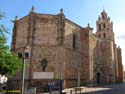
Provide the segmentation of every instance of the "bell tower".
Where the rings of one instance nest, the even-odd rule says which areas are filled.
[[[96,22],[96,27],[97,29],[96,36],[100,38],[106,40],[104,39],[114,41],[114,37],[113,26],[113,22],[109,20],[111,19],[108,17],[106,12],[105,11],[104,9],[102,13],[101,11],[101,16],[99,16],[97,21]]]

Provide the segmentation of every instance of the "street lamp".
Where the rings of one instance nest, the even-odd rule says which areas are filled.
[[[18,55],[19,58],[23,59],[22,68],[21,82],[21,85],[20,92],[21,90],[20,94],[24,94],[24,87],[25,73],[25,59],[28,59],[30,56],[29,51],[29,47],[27,45],[25,48],[24,46],[24,51],[23,52],[19,52]]]

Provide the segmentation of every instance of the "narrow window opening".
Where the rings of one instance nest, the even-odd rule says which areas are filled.
[[[99,24],[99,32],[101,29],[101,24]]]
[[[105,17],[104,13],[102,16],[102,19],[106,18]]]
[[[103,27],[105,30],[105,24],[104,22]]]
[[[72,42],[73,48],[76,48],[76,34],[73,34],[73,44]]]
[[[103,34],[104,38],[106,37],[105,33]]]
[[[99,34],[99,39],[101,36],[101,34]]]

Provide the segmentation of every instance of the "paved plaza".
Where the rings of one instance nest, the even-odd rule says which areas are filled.
[[[94,87],[81,87],[82,89],[82,94],[125,94],[125,83],[120,83],[122,84],[115,84],[102,86]],[[64,91],[69,93],[66,94],[70,94],[70,90],[74,88],[69,88],[71,89],[65,89]],[[74,92],[73,94],[75,94]]]

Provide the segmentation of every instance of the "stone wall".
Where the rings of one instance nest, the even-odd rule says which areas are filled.
[[[117,49],[117,53],[118,65],[118,82],[122,83],[123,81],[123,68],[122,61],[121,52],[121,48],[119,46]]]
[[[16,53],[21,52],[25,51],[24,50],[24,47],[28,45],[30,49],[30,54],[31,58],[26,61],[26,68],[25,79],[29,79],[25,82],[27,83],[27,81],[33,79],[32,76],[33,76],[33,72],[43,72],[43,67],[41,63],[42,60],[45,59],[46,59],[48,63],[45,69],[45,72],[54,72],[54,78],[58,75],[57,72],[56,67],[59,67],[56,65],[57,57],[56,59],[57,53],[57,34],[57,23],[58,21],[57,16],[53,15],[42,15],[34,13],[30,13],[29,15],[25,17],[18,20],[18,22],[16,30],[17,34],[16,35],[16,40],[15,44],[12,44],[16,47],[12,50],[16,52]],[[18,74],[14,76],[16,77],[11,78],[14,80],[14,78],[16,83],[16,80],[20,81],[20,74]],[[40,82],[42,81],[40,80],[39,80]]]
[[[88,82],[87,83],[88,77],[88,73],[89,71],[87,67],[88,61],[88,35],[87,37],[88,31],[85,31],[84,29],[70,21],[67,20],[65,24],[65,42],[64,40],[65,48],[65,79],[67,84],[66,85],[67,87],[76,86],[77,86],[78,82],[78,79],[81,79],[80,84],[83,85],[87,84]],[[75,42],[75,48],[73,48],[73,37],[74,33],[76,37]],[[78,76],[78,71],[80,74],[80,76]]]
[[[114,56],[113,43],[107,40],[99,41],[99,39],[95,48],[95,54],[97,54],[93,56],[96,57],[94,61],[95,61],[94,64],[95,64],[94,67],[94,83],[97,83],[97,73],[101,74],[100,75],[100,82],[98,83],[102,84],[111,83],[115,81],[115,71],[114,67],[115,69],[114,60]],[[107,72],[108,70],[108,74]]]
[[[56,45],[57,43],[57,39],[56,41],[57,37],[57,23],[58,19],[57,21],[57,16],[53,16],[49,15],[51,16],[45,15],[39,15],[41,14],[34,16],[36,17],[35,20],[35,27],[34,38],[33,42],[34,40],[34,45]]]
[[[61,11],[58,15],[40,14],[32,12],[28,15],[18,20],[16,18],[13,31],[12,50],[13,51],[17,53],[19,52],[23,52],[24,51],[24,47],[28,45],[29,47],[30,53],[30,57],[26,62],[26,71],[25,75],[26,83],[25,85],[27,89],[28,83],[29,82],[33,84],[38,88],[37,92],[42,92],[45,84],[49,82],[51,79],[34,79],[33,77],[33,73],[36,72],[54,72],[54,77],[53,79],[59,79],[63,80],[63,86],[64,88],[69,87],[73,87],[78,85],[78,81],[80,81],[80,85],[91,85],[96,84],[100,81],[99,85],[100,84],[106,84],[114,82],[116,77],[116,74],[118,74],[118,78],[120,82],[122,79],[122,70],[121,53],[118,49],[114,47],[114,41],[108,40],[107,40],[112,34],[111,38],[114,39],[114,33],[108,34],[109,35],[107,39],[101,38],[97,33],[96,35],[91,31],[93,30],[88,23],[88,27],[84,28],[65,18],[65,14],[64,16],[62,9]],[[12,78],[14,84],[20,79],[19,73]],[[47,62],[44,68],[43,59]],[[101,75],[99,76],[101,77],[97,77],[97,74]],[[104,32],[102,32],[102,35],[104,35]],[[112,30],[112,25],[111,27],[111,32]],[[98,30],[99,34],[101,33]],[[99,27],[96,28],[99,29]],[[99,79],[99,81],[96,80]],[[107,23],[106,26],[108,25]]]
[[[18,48],[23,47],[27,45],[27,40],[28,34],[29,30],[28,32],[29,22],[29,17],[27,16],[19,20],[17,25],[16,32],[17,33],[16,36],[16,45],[15,43],[16,48]],[[23,27],[23,28],[22,29],[22,27]]]
[[[115,74],[116,82],[118,82],[118,75],[119,77],[118,70],[118,56],[117,58],[118,54],[117,56],[118,52],[117,54],[117,48],[115,44],[114,47],[114,53],[115,65]]]

